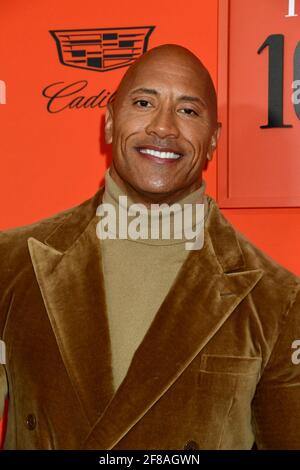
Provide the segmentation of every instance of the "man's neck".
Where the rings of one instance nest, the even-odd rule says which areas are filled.
[[[198,180],[188,187],[180,189],[171,193],[152,193],[140,190],[137,190],[120,176],[116,170],[113,163],[109,171],[110,176],[119,187],[134,203],[138,203],[143,204],[147,207],[150,207],[151,204],[161,204],[165,203],[170,205],[186,197],[201,187],[202,179]]]

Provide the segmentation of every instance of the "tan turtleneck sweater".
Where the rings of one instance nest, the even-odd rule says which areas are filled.
[[[101,247],[107,312],[111,344],[113,377],[115,390],[119,387],[127,372],[134,354],[146,333],[160,306],[165,298],[189,252],[185,247],[186,239],[179,240],[171,237],[171,240],[159,239],[140,239],[136,240],[128,239],[110,239],[100,240]],[[102,202],[113,204],[118,215],[119,201],[119,196],[125,195],[111,177],[108,169],[105,175],[105,189]],[[181,205],[189,203],[204,203],[205,220],[207,216],[207,203],[205,193],[205,182],[203,181],[200,188],[177,202]],[[128,197],[128,206],[134,202]]]

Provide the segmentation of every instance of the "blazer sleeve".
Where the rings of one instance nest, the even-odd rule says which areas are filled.
[[[253,426],[255,433],[256,445],[258,449],[300,449],[300,331],[300,289],[299,284],[292,301],[283,321],[280,333],[267,365],[260,380],[253,402]],[[297,339],[299,354],[295,348]]]

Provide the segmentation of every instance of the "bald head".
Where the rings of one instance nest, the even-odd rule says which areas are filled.
[[[186,70],[190,69],[190,77],[196,85],[198,80],[202,87],[206,102],[210,110],[212,120],[217,125],[217,98],[215,88],[211,76],[206,68],[199,58],[188,49],[176,44],[164,44],[150,50],[138,58],[127,70],[120,83],[116,93],[115,102],[123,97],[131,87],[137,75],[146,71],[159,67],[162,74],[174,67],[180,67]]]

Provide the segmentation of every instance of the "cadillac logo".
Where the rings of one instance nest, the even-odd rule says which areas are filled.
[[[147,50],[148,42],[149,38],[155,27],[149,26],[147,27],[113,28],[81,29],[75,30],[52,30],[50,31],[56,42],[60,61],[63,65],[96,71],[103,72],[123,67],[128,66]]]

